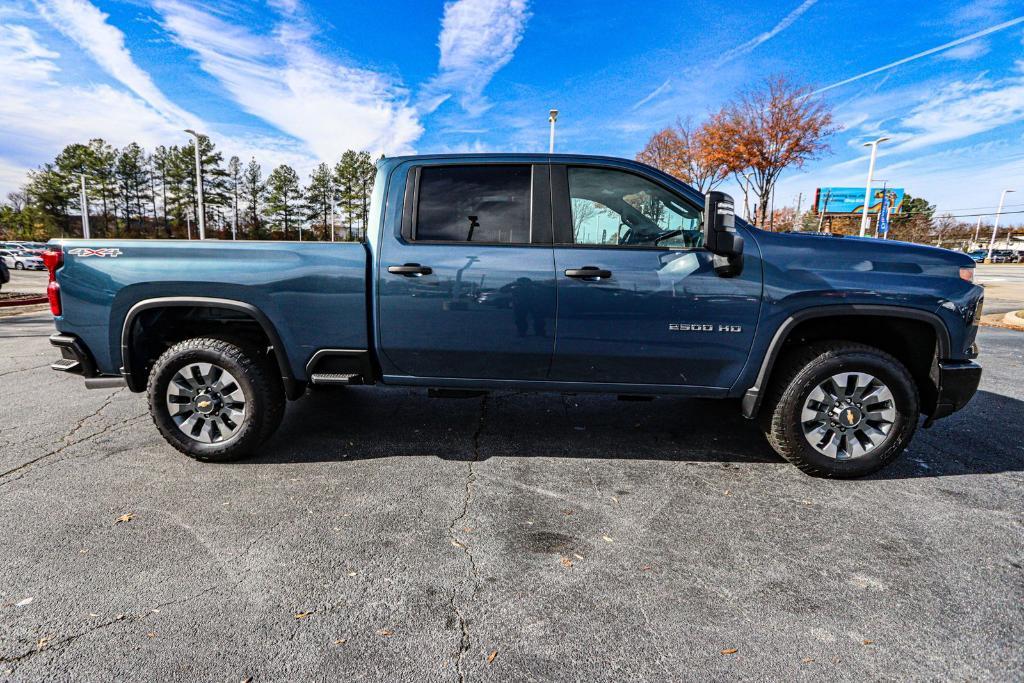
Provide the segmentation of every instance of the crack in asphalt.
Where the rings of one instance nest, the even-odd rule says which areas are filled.
[[[14,664],[28,660],[32,657],[43,652],[52,653],[69,646],[81,638],[118,623],[134,623],[142,621],[154,614],[167,607],[185,603],[201,597],[223,585],[218,583],[212,585],[193,595],[161,603],[144,613],[132,615],[121,614],[110,620],[93,625],[85,630],[65,637],[51,643],[49,640],[40,639],[40,644],[18,655],[10,656],[0,656],[0,663]],[[244,574],[228,591],[234,590],[245,579]]]
[[[93,412],[79,420],[64,438],[65,444],[51,451],[47,452],[4,472],[0,473],[0,480],[2,480],[11,475],[20,472],[45,459],[59,454],[73,446],[99,437],[118,425],[108,425],[96,432],[80,439],[74,440],[75,435],[82,429],[89,420],[97,416],[111,404],[116,396],[125,389],[118,389],[110,394],[100,406]],[[0,482],[0,487],[22,478],[17,477]]]
[[[36,370],[51,367],[49,362],[42,365],[28,367],[12,370],[6,372],[0,373],[0,377],[3,377],[23,372],[27,372],[32,370]]]
[[[460,548],[467,558],[469,571],[472,581],[471,591],[467,602],[471,602],[475,597],[478,587],[478,572],[474,556],[469,546],[459,541],[456,527],[466,519],[472,499],[476,478],[475,464],[480,460],[480,439],[485,423],[489,401],[489,395],[485,395],[481,401],[477,427],[471,438],[473,455],[468,464],[462,509],[459,515],[452,519],[448,531],[452,544]],[[463,666],[463,660],[470,647],[470,636],[468,622],[458,602],[458,587],[453,588],[450,604],[452,611],[457,619],[460,630],[460,640],[456,663],[456,669],[460,683],[466,682],[466,675]]]

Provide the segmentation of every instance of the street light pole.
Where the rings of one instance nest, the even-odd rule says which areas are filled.
[[[982,221],[982,217],[980,215],[977,222],[977,224],[973,242],[976,244],[979,241],[980,229]]]
[[[80,194],[82,225],[83,239],[90,239],[89,211],[87,195],[85,173],[80,174],[81,186]]]
[[[549,113],[550,132],[549,143],[549,154],[554,154],[555,129],[555,125],[559,112],[557,109],[551,109]]]
[[[864,237],[867,231],[869,220],[868,215],[871,197],[872,182],[872,178],[876,161],[877,149],[879,144],[890,139],[887,137],[881,137],[872,142],[864,143],[864,146],[871,147],[870,161],[869,165],[861,225],[859,236]]]
[[[1001,194],[1000,200],[994,221],[992,237],[990,243],[986,260],[987,263],[991,263],[992,259],[992,255],[996,240],[998,227],[1001,214],[1003,208],[1006,195],[1015,191],[1012,189],[1004,189]]]
[[[193,136],[195,141],[195,156],[196,178],[198,205],[198,218],[199,240],[205,240],[205,221],[203,195],[202,172],[200,146],[200,135],[195,131],[191,129],[186,129],[185,132]]]

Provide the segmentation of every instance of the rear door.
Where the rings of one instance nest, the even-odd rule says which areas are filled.
[[[542,380],[547,377],[554,348],[555,289],[551,237],[549,170],[547,166],[527,163],[445,164],[412,165],[405,180],[404,205],[400,231],[382,236],[378,274],[378,323],[385,375],[425,378]]]
[[[713,269],[713,256],[703,248],[702,207],[674,190],[635,171],[623,168],[555,165],[551,171],[558,312],[556,350],[550,377],[556,381],[728,387],[735,381],[746,360],[752,341],[760,304],[761,276],[757,258],[738,277],[720,278]]]

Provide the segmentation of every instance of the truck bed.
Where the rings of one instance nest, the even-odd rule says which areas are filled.
[[[253,305],[273,321],[296,380],[305,380],[305,364],[318,348],[367,349],[367,251],[362,243],[152,240],[55,240],[64,252],[64,264],[57,274],[65,314],[55,319],[58,331],[78,336],[94,354],[98,372],[116,376],[121,368],[121,335],[126,315],[133,306],[147,300],[172,297],[221,298]]]

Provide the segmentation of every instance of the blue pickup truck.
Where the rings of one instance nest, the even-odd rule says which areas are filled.
[[[973,283],[974,261],[960,253],[896,242],[815,234],[763,232],[735,218],[732,199],[719,191],[703,195],[669,175],[634,161],[587,155],[498,155],[401,156],[379,161],[366,240],[360,243],[133,240],[55,240],[47,253],[50,301],[58,332],[50,340],[62,353],[54,369],[83,376],[88,387],[124,386],[147,395],[154,423],[172,447],[195,459],[220,462],[250,454],[276,430],[287,403],[322,385],[396,385],[425,387],[431,395],[473,395],[492,390],[602,392],[639,399],[662,395],[734,399],[745,417],[759,420],[774,450],[810,475],[852,477],[876,471],[903,452],[923,416],[926,425],[961,408],[976,391],[980,378],[975,339],[984,290]]]

